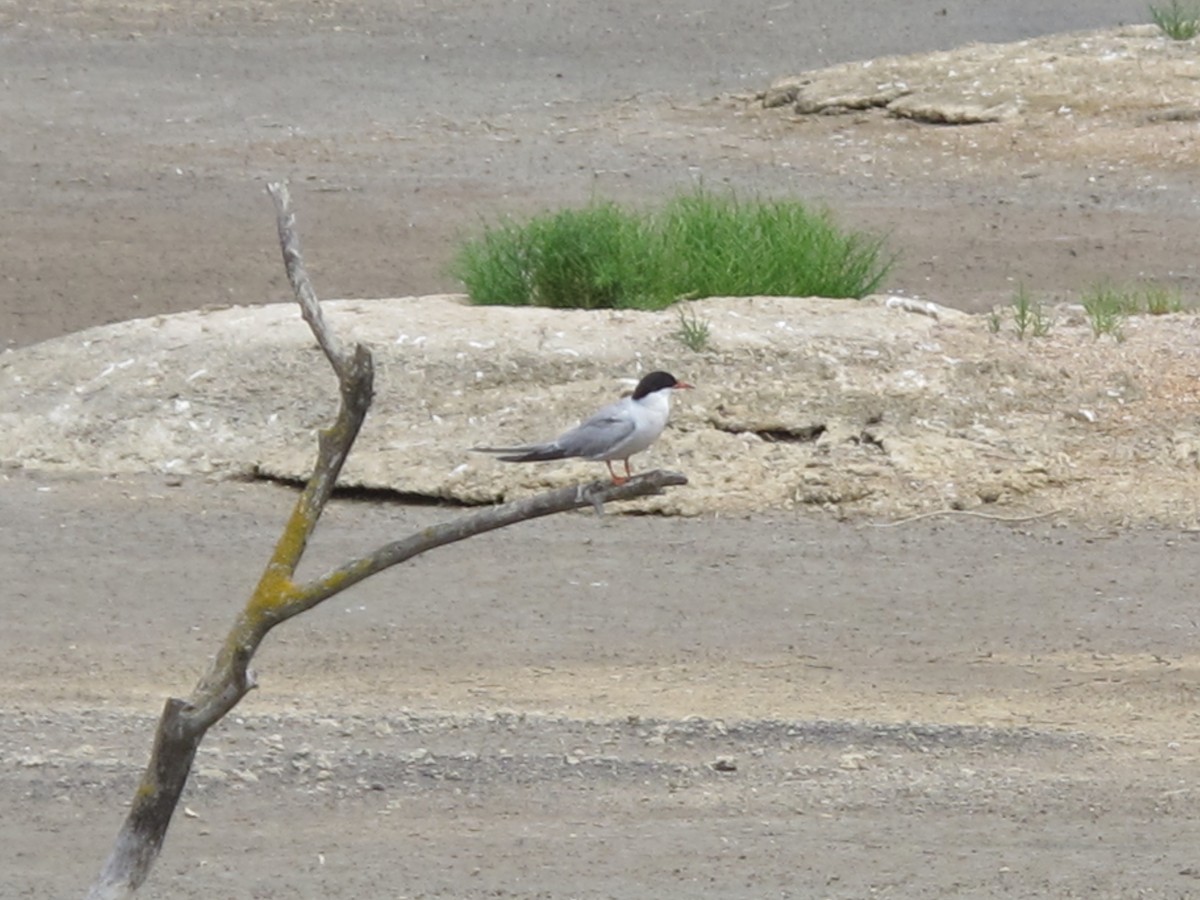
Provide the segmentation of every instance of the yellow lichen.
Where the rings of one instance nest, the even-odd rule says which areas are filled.
[[[141,802],[146,801],[152,798],[158,793],[159,788],[157,781],[152,772],[147,772],[143,778],[135,792],[134,799],[135,804]]]

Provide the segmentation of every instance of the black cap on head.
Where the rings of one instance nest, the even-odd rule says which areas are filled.
[[[643,377],[636,386],[632,399],[639,400],[657,391],[676,387],[679,383],[674,376],[664,371],[654,371]]]

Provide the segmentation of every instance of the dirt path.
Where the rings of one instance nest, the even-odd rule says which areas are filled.
[[[1194,778],[1197,770],[1196,535],[1157,529],[1095,530],[1044,518],[1010,526],[964,516],[887,527],[793,514],[678,519],[574,516],[477,540],[470,554],[431,556],[338,600],[272,638],[259,661],[263,685],[210,740],[145,897],[1188,897],[1200,894]],[[819,64],[1142,19],[1142,3],[1089,3],[1084,13],[1030,4],[905,4],[858,4],[863,19],[824,23],[813,3],[681,11],[677,4],[586,4],[514,15],[511,3],[359,4],[221,4],[219,17],[143,3],[0,7],[6,76],[0,96],[4,270],[0,339],[12,347],[131,315],[285,299],[268,205],[252,185],[280,173],[293,179],[316,283],[327,295],[390,296],[453,288],[441,273],[449,237],[482,215],[607,195],[638,200],[696,180],[828,200],[851,224],[891,230],[902,259],[889,287],[969,309],[1009,298],[1015,278],[1052,294],[1072,293],[1101,273],[1194,285],[1195,173],[1169,153],[1099,170],[1088,154],[977,153],[971,133],[855,116],[792,119],[744,99],[775,79]],[[189,687],[260,566],[291,496],[280,487],[155,476],[78,477],[0,471],[0,897],[78,897],[101,861],[134,784],[163,695]],[[314,567],[454,512],[431,507],[339,502],[318,535]],[[1192,147],[1186,122],[1155,132]]]
[[[1,7],[7,87],[0,95],[0,147],[10,176],[0,185],[6,290],[0,306],[0,346],[20,344],[103,322],[225,303],[255,303],[286,298],[263,180],[282,177],[292,180],[318,287],[326,296],[385,297],[455,290],[444,269],[454,237],[484,220],[604,196],[640,202],[698,182],[829,203],[848,224],[889,233],[901,260],[888,287],[975,309],[1009,297],[1016,278],[1050,292],[1074,292],[1098,275],[1196,275],[1179,240],[1195,230],[1193,168],[1148,189],[1139,171],[1091,171],[1083,159],[1045,168],[1034,181],[1004,164],[979,167],[952,150],[912,153],[889,143],[878,125],[822,116],[796,128],[773,116],[731,116],[732,94],[750,95],[783,76],[844,61],[1145,20],[1141,0],[1101,0],[1078,6],[1018,1],[997,12],[987,3],[916,2],[899,14],[885,2],[858,4],[858,15],[830,19],[813,4],[725,4],[693,9],[665,3],[595,2],[513,14],[507,0],[432,3],[221,3],[222,14],[205,16],[141,1],[117,4],[38,3],[35,8]]]
[[[1200,735],[1196,714],[1196,537],[1149,532],[1091,534],[1039,524],[1004,528],[978,521],[922,522],[890,530],[804,518],[595,520],[589,513],[478,539],[469,555],[435,554],[337,601],[270,640],[258,663],[263,685],[208,742],[148,896],[394,896],[399,883],[405,896],[658,896],[697,891],[723,896],[1136,896],[1149,884],[1166,897],[1195,892],[1193,781]],[[102,855],[117,811],[131,789],[163,691],[188,685],[255,571],[290,497],[282,488],[147,479],[73,482],[12,476],[5,485],[5,592],[3,772],[6,854],[0,892],[8,896],[70,896]],[[314,547],[314,566],[450,513],[341,502]],[[67,839],[76,848],[68,865],[46,847]],[[46,559],[45,547],[62,539],[72,552]]]

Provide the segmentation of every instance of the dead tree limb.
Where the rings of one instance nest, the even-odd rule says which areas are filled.
[[[87,896],[88,900],[114,900],[131,896],[146,878],[158,854],[190,772],[195,754],[207,730],[232,709],[257,684],[249,662],[271,628],[313,607],[366,578],[427,551],[516,523],[569,510],[661,493],[664,487],[688,483],[682,474],[654,471],[617,486],[604,481],[572,486],[476,512],[388,544],[332,570],[305,584],[296,584],[293,576],[367,414],[373,395],[373,356],[362,343],[347,351],[328,326],[303,264],[287,187],[273,182],[267,188],[274,201],[284,264],[304,318],[337,376],[341,400],[334,423],[319,432],[317,460],[255,589],[239,614],[207,671],[186,699],[168,698],[159,722],[149,761],[110,854]]]

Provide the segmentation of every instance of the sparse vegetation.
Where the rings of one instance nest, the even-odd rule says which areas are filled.
[[[1019,340],[1024,340],[1028,337],[1045,337],[1051,332],[1052,322],[1041,300],[1035,299],[1025,287],[1021,284],[1008,308],[1011,312],[1014,329]],[[994,308],[988,315],[987,323],[990,334],[1000,334],[1005,317],[1003,308]]]
[[[1012,305],[1014,323],[1019,340],[1024,340],[1027,335],[1034,337],[1045,337],[1051,329],[1051,322],[1045,311],[1042,302],[1033,298],[1025,287],[1021,284],[1014,298]]]
[[[1138,314],[1161,315],[1180,312],[1185,308],[1179,291],[1161,285],[1147,284],[1128,286],[1119,286],[1108,283],[1098,283],[1090,288],[1085,294],[1082,302],[1095,336],[1110,334],[1119,341],[1123,339],[1123,323],[1128,316]]]
[[[710,348],[711,326],[708,320],[702,319],[694,313],[681,308],[679,312],[679,327],[672,335],[689,349],[696,352],[701,352]]]
[[[1173,0],[1168,4],[1161,6],[1150,5],[1149,10],[1154,24],[1165,34],[1172,39],[1181,41],[1194,39],[1200,32],[1200,5],[1194,2],[1186,3],[1179,0]]]
[[[1003,320],[1002,315],[999,309],[993,308],[988,314],[987,321],[988,329],[991,334],[999,334],[1001,330]]]
[[[1082,303],[1094,336],[1098,338],[1107,333],[1119,342],[1124,340],[1123,325],[1129,314],[1138,311],[1132,294],[1105,283],[1101,283],[1092,286],[1083,296]]]
[[[606,202],[537,217],[523,224],[502,224],[463,244],[452,267],[475,304],[536,305],[564,308],[666,308],[679,297],[755,295],[861,297],[876,289],[892,263],[883,256],[883,239],[838,229],[827,212],[813,212],[798,201],[747,201],[700,191],[676,197],[657,212],[638,214]]]
[[[1140,308],[1150,315],[1162,315],[1181,312],[1183,308],[1183,301],[1179,292],[1160,285],[1149,285],[1142,288]]]

